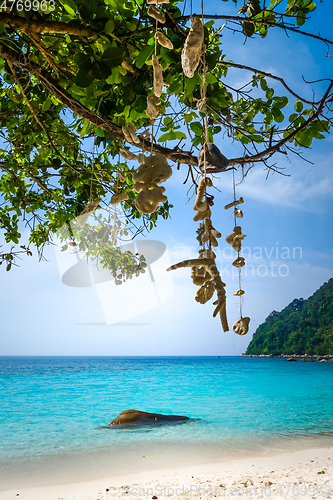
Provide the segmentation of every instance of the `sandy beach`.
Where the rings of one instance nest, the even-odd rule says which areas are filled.
[[[130,499],[159,499],[163,498],[183,500],[193,498],[198,499],[232,497],[271,498],[277,499],[288,498],[333,498],[333,447],[309,449],[295,452],[240,459],[197,463],[180,467],[159,469],[126,476],[110,477],[93,481],[53,486],[40,486],[33,488],[20,488],[0,492],[0,500],[10,500],[16,498],[23,500],[103,500],[126,497]]]

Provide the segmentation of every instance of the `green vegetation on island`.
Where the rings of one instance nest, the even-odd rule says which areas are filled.
[[[246,352],[247,355],[271,354],[275,355],[286,354],[316,354],[320,355],[333,354],[333,278],[326,282],[311,296],[307,299],[295,299],[286,307],[280,312],[272,311],[263,324],[260,325],[255,332]]]

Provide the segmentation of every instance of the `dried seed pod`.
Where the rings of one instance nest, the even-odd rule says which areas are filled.
[[[181,56],[181,61],[184,74],[188,77],[192,78],[197,67],[200,61],[202,51],[202,47],[204,39],[204,29],[199,17],[192,17],[191,22],[191,28],[184,45]]]
[[[126,126],[122,126],[122,130],[125,137],[125,140],[128,142],[132,142],[132,138],[130,133],[127,127]]]
[[[139,144],[140,142],[140,140],[136,134],[136,130],[133,124],[129,122],[127,126],[122,126],[122,130],[124,134],[125,138],[127,142],[133,142]]]
[[[156,20],[162,24],[163,24],[167,21],[166,20],[164,13],[153,5],[149,5],[148,10],[148,15]]]
[[[160,97],[162,92],[163,86],[163,69],[161,65],[158,61],[157,56],[153,53],[152,59],[153,69],[154,73],[153,88],[155,96]]]
[[[126,159],[131,160],[135,160],[137,159],[137,155],[133,154],[132,152],[125,148],[120,148],[119,152],[121,156],[125,158]]]
[[[245,261],[244,257],[239,257],[231,264],[235,267],[241,268],[242,267],[245,265]]]
[[[244,292],[246,291],[244,291],[241,289],[240,289],[235,292],[237,293],[234,293],[234,296],[241,296],[246,293]]]
[[[126,182],[126,177],[122,171],[118,171],[117,173],[117,177],[123,182]]]
[[[146,114],[150,117],[148,118],[154,119],[158,116],[159,112],[159,108],[157,107],[161,102],[159,98],[157,96],[153,95],[149,95],[147,99],[147,105]]]
[[[122,193],[114,193],[111,198],[110,204],[112,205],[116,205],[122,202],[122,201],[126,201],[128,199],[128,195],[126,191]]]
[[[162,32],[158,31],[155,34],[155,38],[156,38],[160,45],[170,50],[174,49],[173,48],[173,44],[172,43]]]
[[[241,318],[235,322],[233,326],[233,330],[236,334],[240,335],[244,335],[248,332],[249,328],[250,318],[248,317],[244,317],[246,318]]]
[[[140,139],[139,138],[136,134],[136,130],[134,125],[132,123],[128,123],[127,127],[132,138],[132,140],[133,142],[138,144],[140,143]]]
[[[237,208],[235,208],[234,213],[235,217],[238,218],[243,218],[243,214],[242,210],[241,210]]]
[[[118,245],[117,244],[117,240],[118,228],[116,225],[112,227],[110,232],[111,238],[111,244],[114,246]]]

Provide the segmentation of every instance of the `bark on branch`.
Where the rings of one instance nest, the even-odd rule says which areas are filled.
[[[85,36],[92,36],[97,33],[87,26],[79,25],[72,25],[64,22],[32,20],[28,21],[23,17],[14,16],[10,14],[0,13],[0,23],[4,26],[18,29],[24,31],[29,30],[40,33],[51,33],[75,35],[84,37]]]

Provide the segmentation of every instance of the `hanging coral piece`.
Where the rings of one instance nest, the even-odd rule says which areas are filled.
[[[206,142],[200,150],[198,154],[198,165],[203,174],[205,171],[205,155],[206,157],[206,173],[215,173],[225,171],[229,163],[229,161],[220,151],[213,143]]]
[[[235,208],[234,213],[235,217],[238,218],[243,218],[243,214],[242,210],[241,210],[237,208]]]
[[[160,45],[170,50],[173,49],[173,44],[162,32],[158,31],[155,34],[155,38],[156,38]]]
[[[127,142],[133,142],[137,144],[141,143],[139,138],[136,134],[136,130],[133,124],[132,123],[128,123],[127,126],[122,126],[122,130],[124,134],[125,138]]]
[[[205,231],[202,237],[202,242],[204,243],[208,242],[210,246],[217,247],[218,245],[217,238],[221,238],[221,233],[214,228],[210,219],[206,219],[204,227],[205,227]]]
[[[116,205],[122,203],[120,202],[128,200],[128,195],[126,191],[122,193],[114,193],[111,198],[110,204],[112,205]]]
[[[242,234],[240,226],[236,226],[233,230],[231,234],[226,237],[226,242],[230,244],[237,252],[240,252],[242,239],[243,239],[247,236],[243,234]]]
[[[226,210],[235,206],[239,204],[245,203],[244,202],[244,201],[242,197],[240,197],[239,200],[236,200],[228,204],[224,207]]]
[[[213,313],[213,318],[219,313],[223,330],[228,332],[229,328],[226,313],[226,300],[225,285],[222,281],[215,262],[216,256],[211,247],[218,247],[217,238],[221,238],[221,234],[214,228],[210,219],[211,214],[208,203],[202,199],[207,198],[206,188],[212,186],[212,180],[208,177],[203,177],[200,182],[198,187],[197,196],[193,207],[196,212],[194,220],[202,220],[197,231],[197,239],[202,248],[199,251],[199,258],[183,261],[170,267],[168,271],[182,267],[191,267],[191,277],[194,284],[200,287],[195,296],[195,300],[203,305],[210,300],[216,291],[217,295],[217,300],[213,303],[216,307]],[[204,248],[207,242],[209,248]]]
[[[245,291],[241,289],[237,290],[234,294],[234,296],[241,296],[245,294]]]
[[[249,328],[250,318],[248,317],[243,317],[245,318],[241,318],[236,321],[233,326],[233,330],[236,334],[240,335],[244,335],[248,333]]]
[[[148,118],[154,119],[158,116],[159,112],[159,108],[157,107],[161,102],[159,98],[154,95],[149,95],[147,99],[147,105],[146,114],[150,117]]]
[[[152,59],[153,68],[154,74],[153,84],[153,88],[155,96],[160,97],[162,92],[163,86],[163,70],[162,66],[158,61],[157,55],[153,54]]]
[[[172,170],[166,160],[165,156],[159,153],[148,157],[144,157],[144,160],[138,168],[133,174],[134,190],[139,194],[135,200],[135,206],[142,214],[149,214],[155,212],[159,203],[167,201],[167,197],[163,194],[166,188],[157,185],[167,180],[172,174]]]
[[[205,177],[201,179],[198,189],[196,200],[194,205],[194,209],[196,213],[193,219],[195,221],[203,220],[211,217],[211,213],[208,203],[203,201],[204,195],[205,195],[206,187],[212,187],[212,181],[209,177]]]
[[[245,265],[245,261],[244,257],[240,257],[240,256],[231,264],[235,267],[241,268],[242,267]]]
[[[203,266],[206,268],[207,278],[204,283],[213,283],[210,285],[205,285],[205,291],[200,292],[196,299],[199,302],[204,303],[206,302],[200,302],[210,295],[212,286],[217,293],[217,300],[213,303],[216,307],[213,313],[214,318],[218,313],[220,316],[222,327],[225,332],[229,330],[226,313],[226,300],[225,285],[222,281],[218,270],[214,258],[203,258],[193,259],[180,262],[168,268],[167,271],[174,270],[183,267],[192,267],[191,274],[193,277],[195,272],[195,279],[199,278],[200,274],[196,271],[192,269],[196,267],[202,268]],[[201,283],[200,281],[194,282],[197,284]]]
[[[149,16],[154,18],[154,19],[162,24],[163,24],[167,21],[166,20],[164,13],[153,5],[149,5],[148,10],[148,14]],[[154,3],[156,3],[155,1]]]
[[[186,40],[181,54],[181,58],[182,68],[184,73],[186,77],[192,78],[199,64],[201,56],[203,43],[204,39],[204,29],[199,17],[191,17],[191,28]]]

